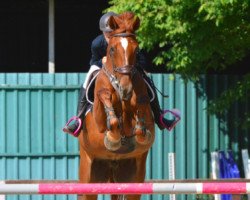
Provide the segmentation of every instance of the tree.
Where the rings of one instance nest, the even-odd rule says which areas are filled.
[[[137,33],[141,48],[149,51],[156,48],[158,49],[158,54],[153,61],[156,65],[162,65],[169,69],[181,74],[185,77],[197,80],[199,74],[214,71],[219,72],[234,64],[243,58],[249,53],[250,47],[250,0],[154,0],[109,0],[110,6],[108,9],[119,13],[125,11],[133,11],[141,20],[141,26]],[[220,112],[225,109],[224,105],[229,106],[235,101],[239,101],[242,97],[242,95],[236,97],[231,93],[236,91],[240,88],[244,88],[244,94],[247,94],[250,89],[250,83],[249,76],[246,76],[235,88],[223,94],[221,99],[217,100],[217,103],[213,102],[210,110]],[[228,104],[223,104],[224,100]]]

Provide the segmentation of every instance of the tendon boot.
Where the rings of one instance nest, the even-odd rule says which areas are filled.
[[[64,126],[63,131],[77,137],[79,134],[81,130],[81,128],[80,126],[82,125],[81,120],[83,120],[85,115],[85,113],[88,107],[88,102],[86,98],[86,92],[85,88],[81,87],[80,92],[79,98],[78,101],[77,113],[78,113],[76,118],[71,118],[73,122],[74,123],[68,123]],[[77,118],[78,120],[75,119]]]
[[[166,128],[170,131],[175,125],[177,123],[176,116],[179,118],[180,117],[176,114],[177,115],[172,115],[174,116],[173,119],[170,120],[163,117],[163,116],[165,113],[160,107],[158,97],[156,91],[155,86],[153,82],[145,73],[145,72],[140,70],[144,79],[150,86],[153,90],[155,98],[150,103],[152,111],[154,115],[155,122],[161,131],[162,130]]]

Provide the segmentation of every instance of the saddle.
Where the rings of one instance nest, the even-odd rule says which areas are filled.
[[[99,70],[95,70],[91,75],[89,78],[89,80],[87,84],[86,91],[86,98],[88,102],[92,107],[94,103],[94,95],[95,81],[100,71],[100,68]]]

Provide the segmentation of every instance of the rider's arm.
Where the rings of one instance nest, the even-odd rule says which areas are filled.
[[[100,56],[100,54],[98,50],[98,46],[96,45],[94,41],[93,40],[91,47],[91,52],[92,56],[91,54],[90,66],[95,65],[100,66],[98,67],[102,67],[102,56]]]

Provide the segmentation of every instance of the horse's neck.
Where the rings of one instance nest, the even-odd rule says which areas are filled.
[[[112,61],[110,57],[107,57],[106,65],[105,66],[107,70],[111,73],[113,73],[113,65]]]

